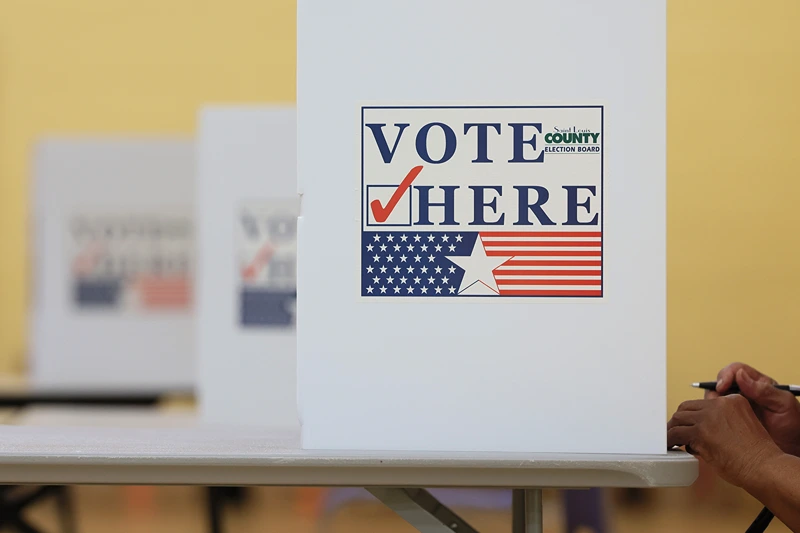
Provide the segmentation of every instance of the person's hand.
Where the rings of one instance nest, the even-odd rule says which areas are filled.
[[[756,415],[765,427],[770,436],[783,451],[792,455],[800,456],[800,404],[792,393],[775,388],[776,381],[770,377],[747,365],[740,363],[732,363],[718,373],[717,391],[707,391],[705,395],[706,399],[713,399],[727,393],[734,384],[738,385],[741,395],[750,400],[751,404]]]
[[[676,446],[685,446],[686,451],[702,459],[712,467],[722,478],[739,487],[747,487],[758,476],[759,466],[772,458],[783,455],[756,416],[747,399],[737,394],[706,400],[696,400],[684,402],[668,423],[667,439],[669,448]]]

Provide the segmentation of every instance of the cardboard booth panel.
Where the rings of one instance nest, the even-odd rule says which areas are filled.
[[[33,182],[33,304],[31,308],[32,380],[35,386],[87,390],[144,392],[192,389],[194,379],[193,329],[194,285],[194,148],[188,139],[47,139],[36,145]]]
[[[267,427],[276,429],[297,428],[295,307],[296,297],[296,226],[300,202],[296,193],[296,113],[292,107],[244,106],[240,107],[208,107],[199,116],[198,162],[199,282],[197,335],[199,360],[198,389],[202,420],[208,424]]]
[[[298,4],[298,178],[302,201],[298,247],[298,385],[303,444],[306,448],[391,450],[665,453],[665,162],[666,2],[568,0],[561,2],[503,0],[496,2],[410,0],[401,4],[300,0]]]

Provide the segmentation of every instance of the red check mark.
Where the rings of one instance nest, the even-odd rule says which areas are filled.
[[[422,166],[417,166],[412,168],[392,195],[385,207],[381,203],[378,199],[374,200],[370,203],[374,219],[381,224],[386,221],[400,200],[420,173],[423,168]]]
[[[105,252],[104,248],[100,243],[96,243],[89,246],[78,255],[73,262],[72,270],[76,274],[83,274],[87,275],[92,273],[97,265],[99,264]]]
[[[242,277],[247,281],[253,281],[257,276],[269,262],[274,252],[274,250],[270,244],[265,244],[257,253],[254,258],[246,268],[242,269]]]

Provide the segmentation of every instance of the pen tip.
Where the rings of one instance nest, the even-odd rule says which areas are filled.
[[[696,382],[692,384],[692,387],[698,388],[700,385],[700,383]]]

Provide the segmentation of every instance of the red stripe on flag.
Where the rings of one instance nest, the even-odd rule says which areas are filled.
[[[600,257],[603,253],[600,251],[587,251],[579,250],[575,251],[565,250],[532,251],[526,250],[517,251],[513,250],[495,250],[493,249],[485,251],[487,256],[505,256],[509,257],[514,256],[528,256],[551,257]]]
[[[501,280],[496,280],[498,287],[503,286],[533,285],[552,286],[576,285],[579,286],[598,286],[602,284],[601,280],[573,279],[551,279],[547,280],[535,279],[513,279],[511,280],[503,279]]]
[[[600,241],[556,241],[534,240],[520,240],[518,241],[484,241],[485,248],[502,246],[511,247],[595,247],[600,247]]]
[[[601,270],[537,270],[533,269],[517,270],[496,269],[494,272],[496,276],[601,276]]]
[[[504,296],[572,296],[576,297],[595,296],[602,296],[602,290],[512,290],[502,291],[501,289],[500,294]]]
[[[584,237],[589,238],[602,236],[602,232],[559,232],[535,231],[533,232],[480,232],[481,236],[496,237]]]
[[[553,267],[570,266],[602,266],[602,262],[594,260],[573,260],[575,261],[567,260],[520,260],[512,259],[502,264],[502,266],[549,266]]]

